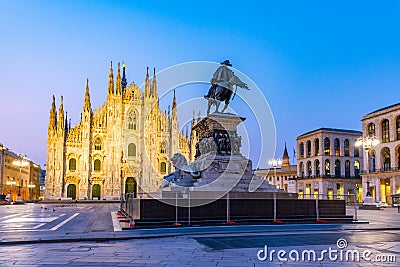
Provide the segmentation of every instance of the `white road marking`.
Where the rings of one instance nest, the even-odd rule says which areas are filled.
[[[122,231],[121,224],[120,226],[119,219],[117,217],[116,212],[111,212],[113,227],[115,232],[118,231]]]
[[[59,216],[53,217],[33,217],[25,217],[15,218],[9,219],[4,221],[4,223],[14,223],[31,222],[51,222],[61,217],[66,214],[64,214]]]
[[[13,215],[4,216],[0,218],[1,219],[11,218],[12,217],[18,216],[21,214],[11,214]]]
[[[58,224],[50,229],[50,230],[54,231],[56,230],[71,220],[75,217],[79,215],[81,213],[76,213],[74,214],[67,219]]]

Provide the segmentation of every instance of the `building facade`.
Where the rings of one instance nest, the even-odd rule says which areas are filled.
[[[371,195],[375,201],[381,201],[392,205],[391,195],[400,194],[400,104],[396,104],[375,111],[363,116],[362,121],[363,137],[370,137],[374,136],[379,140],[379,144],[369,149],[365,152],[364,161],[365,169],[362,176],[364,192],[370,191]]]
[[[117,199],[124,193],[135,193],[141,190],[148,192],[158,190],[163,176],[172,169],[168,160],[175,153],[181,153],[189,159],[189,136],[179,132],[175,92],[172,102],[172,112],[168,107],[168,112],[161,110],[158,105],[157,83],[155,70],[151,80],[147,69],[144,93],[133,83],[127,86],[124,64],[122,68],[122,78],[119,63],[115,81],[111,62],[108,85],[108,94],[106,102],[99,108],[92,110],[90,99],[89,86],[87,81],[81,120],[73,127],[68,123],[67,116],[64,110],[62,96],[59,109],[57,114],[54,96],[50,114],[48,130],[45,199],[51,199],[70,198],[75,199]]]
[[[285,192],[294,193],[292,189],[295,184],[292,184],[293,180],[297,175],[297,169],[296,165],[290,165],[290,159],[288,155],[287,149],[285,144],[284,152],[282,158],[282,165],[275,168],[272,167],[268,169],[256,169],[255,172],[256,175],[264,178],[270,184],[275,186],[279,189],[283,189]]]
[[[40,180],[40,174],[41,170],[40,166],[23,156],[15,153],[4,146],[0,143],[0,195],[7,196],[8,200],[12,201],[16,201],[19,194],[22,200],[39,200]]]
[[[335,196],[341,198],[339,195],[355,195],[358,202],[362,201],[361,171],[363,165],[361,149],[355,146],[355,141],[362,136],[362,132],[349,130],[325,128],[321,128],[301,135],[296,138],[298,151],[297,156],[297,170],[296,187],[300,197],[302,195],[309,197],[318,194],[331,199]],[[354,199],[350,197],[347,200],[353,203]]]

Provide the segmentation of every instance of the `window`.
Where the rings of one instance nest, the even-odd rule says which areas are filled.
[[[136,145],[134,143],[130,143],[128,146],[128,156],[136,156]]]
[[[354,157],[359,157],[360,153],[360,148],[355,146],[354,149]]]
[[[299,169],[299,171],[300,177],[304,177],[304,166],[303,162],[300,162]]]
[[[319,146],[319,140],[317,137],[314,141],[314,154],[315,156],[319,156],[320,155]]]
[[[272,181],[272,177],[269,177],[269,181],[271,182]]]
[[[389,148],[383,148],[381,152],[382,156],[383,166],[384,171],[389,171],[391,167],[390,152]]]
[[[315,175],[316,177],[320,177],[320,164],[319,160],[316,160],[315,163]]]
[[[340,160],[336,160],[335,163],[335,177],[341,177],[341,164]]]
[[[75,158],[71,158],[69,161],[69,170],[71,171],[75,171],[76,169],[76,160]]]
[[[160,145],[160,153],[165,154],[166,152],[166,148],[167,146],[165,141],[163,141]]]
[[[94,145],[94,149],[97,150],[101,150],[102,143],[100,138],[98,136],[95,140]]]
[[[360,163],[357,159],[354,164],[355,177],[358,178],[360,177]]]
[[[137,115],[135,110],[133,110],[129,113],[128,118],[128,129],[132,130],[136,130],[137,128]]]
[[[398,166],[398,170],[400,170],[400,145],[397,150],[397,156]]]
[[[330,162],[327,158],[325,161],[325,174],[326,176],[330,176]]]
[[[98,159],[97,158],[94,162],[94,171],[100,171],[101,169],[101,161]]]
[[[338,138],[337,137],[334,141],[334,152],[335,156],[340,156],[340,143]]]
[[[165,162],[161,162],[160,167],[160,172],[162,173],[166,173],[166,163]]]
[[[396,139],[399,140],[400,140],[400,115],[396,120]]]
[[[350,176],[350,162],[351,161],[347,160],[345,162],[345,178],[349,178]]]
[[[278,175],[277,180],[278,182],[280,178],[280,177]]]
[[[328,137],[327,136],[324,140],[324,155],[330,155],[330,141]]]
[[[350,156],[350,148],[349,141],[350,140],[346,139],[344,141],[344,156]]]
[[[311,161],[308,161],[307,164],[307,177],[310,177],[312,174],[312,166]]]
[[[371,172],[375,172],[376,168],[375,156],[375,152],[373,151],[371,151],[369,155],[369,169]]]
[[[306,154],[307,152],[307,157],[310,157],[311,155],[311,141],[308,140],[306,144],[307,149]]]
[[[384,143],[389,142],[389,121],[386,119],[382,121],[382,142]]]
[[[300,153],[300,157],[302,157],[303,159],[304,155],[304,144],[302,143],[300,143],[299,149]]]
[[[368,136],[370,137],[375,136],[375,124],[373,123],[369,123],[371,124],[368,124],[367,128]]]

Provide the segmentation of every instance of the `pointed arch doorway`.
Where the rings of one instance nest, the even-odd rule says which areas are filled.
[[[133,193],[134,197],[136,197],[137,191],[137,185],[136,181],[133,177],[129,177],[126,179],[125,186],[125,193]]]

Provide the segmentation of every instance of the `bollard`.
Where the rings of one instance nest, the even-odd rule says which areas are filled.
[[[229,192],[226,196],[226,223],[227,225],[231,225],[235,224],[234,222],[230,221],[230,203]]]
[[[175,197],[175,222],[173,225],[174,226],[181,226],[180,222],[179,224],[178,221],[178,195],[177,197],[178,193],[179,192],[176,192]]]
[[[276,221],[276,193],[273,193],[273,198],[274,212],[274,216],[273,221]]]
[[[317,197],[316,200],[316,213],[317,221],[319,221],[319,197]]]
[[[190,190],[188,193],[188,226],[190,226],[191,222],[191,216],[190,211],[191,209],[190,204],[191,206],[190,199]]]
[[[357,210],[357,205],[356,194],[353,194],[354,202],[354,213],[355,211],[354,216],[354,221],[358,221]]]

